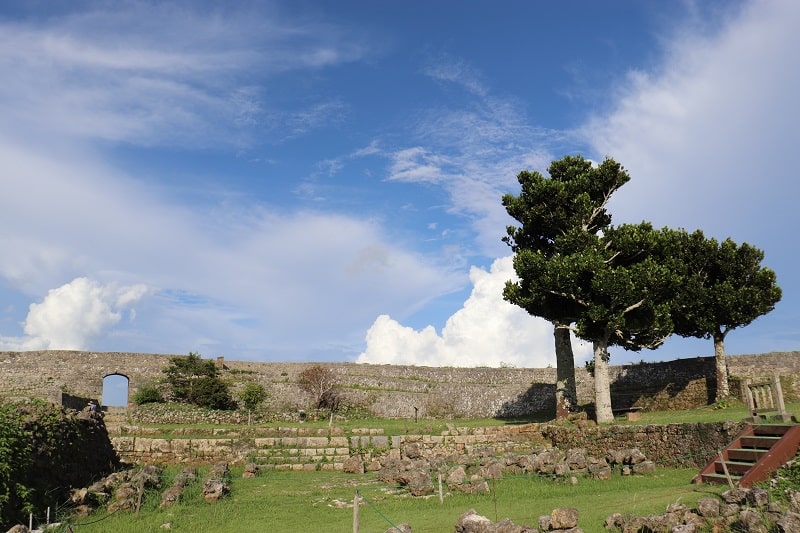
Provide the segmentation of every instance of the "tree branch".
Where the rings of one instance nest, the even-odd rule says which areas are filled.
[[[574,295],[562,292],[550,290],[546,292],[554,295],[564,297],[585,307],[589,307],[587,303]]]

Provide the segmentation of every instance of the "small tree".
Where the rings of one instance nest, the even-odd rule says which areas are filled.
[[[298,383],[300,388],[311,395],[316,409],[328,408],[335,410],[338,406],[340,400],[337,390],[336,392],[337,381],[335,373],[330,369],[317,364],[302,371],[298,377]]]
[[[724,344],[726,335],[734,329],[747,325],[760,316],[772,311],[782,295],[774,271],[761,265],[765,255],[762,251],[746,243],[738,245],[729,238],[722,242],[706,238],[700,230],[691,233],[681,230],[676,233],[677,239],[674,254],[679,260],[683,279],[674,310],[675,332],[680,336],[713,339],[715,357],[717,385],[716,401],[724,400],[730,395]]]
[[[244,404],[246,409],[253,410],[266,399],[267,395],[266,391],[263,385],[252,382],[248,382],[240,395],[240,399]]]
[[[236,404],[229,392],[227,384],[218,377],[216,366],[212,360],[203,360],[198,353],[191,353],[187,356],[178,356],[170,358],[170,365],[163,370],[167,377],[167,382],[171,385],[173,397],[178,401],[215,409],[230,409],[235,408]]]

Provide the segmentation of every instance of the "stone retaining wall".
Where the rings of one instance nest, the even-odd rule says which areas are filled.
[[[380,429],[356,430],[348,437],[340,430],[308,430],[304,428],[287,428],[282,432],[267,427],[256,433],[266,436],[170,439],[135,436],[117,436],[110,440],[124,461],[147,463],[212,463],[223,460],[235,463],[256,462],[264,469],[294,470],[341,469],[345,460],[356,453],[367,458],[393,450],[404,450],[412,444],[421,457],[451,457],[489,453],[496,456],[531,453],[542,446],[550,446],[562,449],[583,449],[588,454],[603,458],[609,449],[638,448],[651,460],[661,465],[697,467],[705,465],[711,455],[728,444],[741,429],[741,424],[726,422],[686,424],[573,428],[535,424],[473,428],[452,428],[439,435],[383,435]]]

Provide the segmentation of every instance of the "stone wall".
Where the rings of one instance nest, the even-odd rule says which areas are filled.
[[[563,450],[585,450],[586,454],[602,458],[612,449],[637,448],[649,459],[663,466],[702,467],[720,449],[726,446],[742,428],[742,423],[709,423],[633,426],[597,426],[578,429],[536,424],[467,428],[452,427],[438,435],[385,435],[381,429],[354,430],[349,437],[336,427],[330,429],[290,428],[254,428],[246,435],[229,433],[207,438],[157,438],[133,435],[112,437],[112,444],[123,459],[130,462],[155,463],[211,463],[222,460],[235,463],[256,462],[263,469],[294,470],[341,470],[344,462],[353,454],[368,458],[395,450],[407,450],[412,445],[419,457],[448,457],[455,462],[458,457],[486,453],[498,457],[508,454],[527,455],[543,447],[554,447]]]
[[[318,363],[335,371],[347,402],[367,408],[375,416],[403,418],[442,416],[465,417],[519,417],[554,412],[554,396],[556,372],[554,368],[470,368],[375,365],[347,363]],[[27,397],[52,398],[59,390],[78,397],[102,398],[103,377],[116,374],[129,378],[129,398],[141,386],[159,381],[172,355],[63,351],[41,351],[37,352],[0,352],[0,397]],[[610,367],[614,407],[640,406],[644,408],[681,409],[705,405],[713,401],[715,391],[714,362],[711,356],[657,363],[643,363]],[[308,409],[311,400],[297,386],[298,374],[315,363],[285,363],[226,361],[218,360],[224,378],[231,381],[235,394],[248,380],[263,384],[270,395],[270,408],[278,410]],[[800,352],[728,356],[729,373],[734,378],[780,374],[785,381],[784,392],[788,397],[797,397],[800,392]],[[583,368],[576,368],[579,404],[593,403],[593,377]]]

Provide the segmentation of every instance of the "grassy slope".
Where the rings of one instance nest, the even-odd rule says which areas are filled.
[[[516,523],[535,527],[539,516],[547,514],[556,507],[576,507],[580,514],[580,527],[587,533],[604,531],[603,520],[614,512],[644,515],[663,512],[667,505],[677,501],[691,505],[700,497],[722,491],[724,487],[691,485],[690,481],[696,472],[692,470],[661,469],[653,476],[616,477],[607,481],[580,478],[575,485],[536,476],[507,476],[490,484],[492,493],[477,495],[448,494],[442,505],[436,495],[425,498],[412,498],[396,488],[383,485],[370,475],[351,475],[329,472],[270,472],[254,479],[242,479],[240,470],[234,471],[232,495],[219,503],[206,503],[202,500],[199,481],[192,487],[181,504],[166,510],[158,509],[159,495],[154,492],[146,498],[139,516],[124,511],[110,516],[103,511],[74,523],[77,531],[133,533],[163,531],[162,525],[169,522],[173,531],[236,533],[274,531],[287,532],[352,531],[353,519],[352,503],[357,489],[364,498],[360,506],[360,532],[382,532],[399,523],[409,523],[415,533],[451,531],[462,512],[472,509],[494,521],[509,517]],[[166,477],[174,475],[174,471],[168,471]]]

